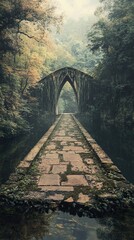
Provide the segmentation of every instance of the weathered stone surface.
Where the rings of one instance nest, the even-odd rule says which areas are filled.
[[[64,161],[59,163],[62,165],[66,165],[66,166],[70,164],[70,163],[66,161],[65,163]]]
[[[38,167],[38,169],[40,172],[49,173],[51,168],[51,165],[46,164],[46,162],[41,162]]]
[[[54,165],[52,169],[52,173],[54,174],[59,173],[63,173],[67,171],[67,165],[62,165],[64,164],[60,165]]]
[[[45,159],[42,159],[42,163],[44,163],[44,166],[47,165],[59,164],[60,160],[57,158],[58,159],[54,158],[56,159],[52,158],[54,159],[47,158],[43,158]]]
[[[52,144],[50,146],[49,144],[46,148],[46,150],[55,150],[56,146],[57,145]]]
[[[109,168],[111,169],[109,170],[112,170],[118,173],[122,173],[121,172],[115,165],[111,165]]]
[[[33,199],[31,200],[36,199],[34,200],[38,199],[42,199],[41,200],[45,198],[45,196],[46,196],[44,192],[34,191],[29,191],[27,195],[25,195],[25,200],[28,200]]]
[[[23,161],[22,160],[18,166],[18,168],[29,168],[29,167],[31,163],[24,160]]]
[[[67,146],[68,144],[68,142],[67,141],[63,141],[59,144],[61,144],[61,146]]]
[[[87,159],[83,159],[85,160],[83,161],[89,165],[94,164],[94,160],[91,158]]]
[[[50,136],[49,141],[44,146],[35,161],[31,160],[27,161],[26,158],[22,161],[18,167],[23,166],[13,177],[11,176],[7,184],[10,189],[7,193],[11,192],[11,197],[13,194],[12,186],[15,187],[15,181],[17,181],[17,186],[22,186],[22,177],[25,184],[27,184],[27,179],[25,179],[26,168],[33,167],[31,177],[30,172],[28,170],[30,185],[28,180],[28,192],[25,188],[23,199],[37,199],[43,201],[47,200],[56,206],[58,205],[52,201],[66,201],[65,205],[69,204],[73,206],[81,204],[91,205],[96,199],[108,199],[112,198],[112,192],[118,192],[122,189],[127,189],[128,191],[129,185],[116,166],[112,162],[104,152],[91,137],[86,131],[83,131],[83,127],[70,115],[63,115],[56,128],[52,127],[45,136]],[[39,145],[44,143],[43,140],[47,141],[46,137],[43,137]],[[87,142],[90,138],[90,143],[89,148]],[[52,133],[52,128],[55,131]],[[34,176],[34,170],[36,170]],[[117,195],[121,196],[123,195],[119,194]],[[94,198],[95,196],[99,198]],[[96,158],[97,153],[98,157]],[[94,154],[95,150],[96,154]],[[22,193],[20,188],[20,192]]]
[[[59,131],[57,131],[56,137],[59,136],[65,136],[66,134],[67,133],[63,130]]]
[[[67,181],[65,182],[60,183],[65,186],[88,186],[88,182],[87,181],[83,175],[68,175],[67,177]]]
[[[84,150],[80,150],[74,151],[79,154],[84,153],[84,154],[89,153],[89,150],[87,149],[82,149]]]
[[[60,201],[64,199],[64,195],[62,194],[53,194],[55,195],[50,195],[47,199],[56,201]]]
[[[98,188],[96,189],[101,190],[103,186],[103,182],[96,182],[92,183],[93,187]]]
[[[36,156],[41,148],[43,144],[43,143],[38,142],[38,143],[29,153],[25,158],[26,161],[32,161]]]
[[[82,162],[80,161],[73,161],[71,162],[72,168],[71,167],[72,171],[81,172],[85,172],[85,173],[89,172],[89,170],[87,166],[84,166],[86,165]]]
[[[84,195],[83,193],[80,193],[78,198],[77,202],[81,203],[85,203],[89,202],[90,199],[88,195]]]
[[[23,160],[18,167],[19,168],[27,168],[29,167],[31,163],[28,165],[27,161],[28,163],[28,161],[31,162],[33,161],[41,149],[43,145],[47,142],[48,138],[55,127],[60,119],[60,117],[53,125],[37,143],[26,156]]]
[[[71,151],[69,150],[73,151],[77,151],[81,152],[86,151],[82,148],[84,147],[78,146],[64,146],[63,149],[65,151]]]
[[[79,146],[83,146],[82,142],[78,142],[77,140],[76,145]]]
[[[60,176],[56,174],[42,174],[39,180],[38,185],[39,186],[56,186],[60,185]]]
[[[45,156],[46,159],[52,159],[50,160],[54,159],[58,159],[58,157],[59,157],[57,153],[47,153]],[[44,157],[43,156],[43,158],[44,158]]]
[[[67,153],[69,152],[65,152],[64,151],[63,156],[64,161],[70,161],[71,162],[75,160],[78,161],[82,161],[82,159],[80,155],[75,153],[69,153],[71,152]]]
[[[93,181],[98,181],[99,180],[98,176],[94,175],[90,175],[92,174],[88,175],[85,175],[87,180],[90,182]]]
[[[67,199],[66,198],[65,202],[72,203],[74,201],[72,197],[71,197]]]
[[[70,186],[40,186],[41,191],[45,191],[45,192],[49,191],[60,192],[70,192],[74,191],[74,187]]]
[[[96,166],[93,166],[91,169],[92,174],[96,174],[99,170],[100,169]]]

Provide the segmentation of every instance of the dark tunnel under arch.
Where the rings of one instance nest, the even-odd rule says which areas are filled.
[[[72,82],[72,81],[68,75],[67,74],[59,86],[57,98],[57,102],[56,105],[57,105],[61,92],[65,84],[68,82],[71,86],[73,90],[76,97],[77,105],[78,103],[78,96],[77,87],[76,89],[77,84],[76,83],[76,87],[74,83],[76,82]]]
[[[76,87],[70,80],[68,76],[66,76],[62,82],[62,83],[59,87],[57,100],[56,107],[56,114],[67,113],[77,113],[78,111],[78,95]],[[64,87],[67,85],[68,85],[68,88]]]

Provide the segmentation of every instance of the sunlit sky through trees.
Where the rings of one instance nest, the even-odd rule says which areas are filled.
[[[96,9],[99,5],[99,0],[57,0],[57,4],[59,11],[63,12],[64,20],[72,19],[75,20],[79,20],[81,18],[87,19],[93,17],[94,19],[94,13]]]

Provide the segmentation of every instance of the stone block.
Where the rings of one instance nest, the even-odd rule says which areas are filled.
[[[71,152],[67,153],[69,152],[65,152],[64,151],[63,156],[64,161],[70,161],[71,162],[75,160],[78,161],[82,161],[82,159],[80,155],[75,153],[69,153]]]
[[[41,162],[38,167],[38,169],[40,172],[49,173],[51,168],[51,165],[46,164],[45,162]]]
[[[49,195],[51,196],[47,197],[47,199],[56,201],[60,201],[64,199],[64,195],[60,194],[56,194],[52,195]]]
[[[22,161],[21,161],[17,168],[29,168],[31,164],[32,163],[28,161],[28,162],[24,160]]]
[[[60,176],[56,174],[42,174],[39,180],[38,185],[39,186],[59,186],[60,184]]]
[[[60,160],[55,158],[56,159],[52,159],[48,158],[49,159],[45,158],[41,160],[43,161],[42,162],[46,165],[50,165],[59,164]]]
[[[70,192],[74,191],[74,188],[71,186],[40,186],[41,191],[45,191],[45,192],[49,191],[60,192]]]
[[[83,175],[67,175],[67,181],[66,182],[62,182],[61,185],[68,186],[88,186],[88,182],[87,181]]]
[[[67,165],[62,165],[64,164],[60,165],[54,165],[52,169],[52,173],[55,174],[59,173],[63,173],[67,171]]]
[[[90,199],[88,195],[84,195],[83,193],[80,193],[78,198],[77,202],[81,203],[85,203],[89,202]]]

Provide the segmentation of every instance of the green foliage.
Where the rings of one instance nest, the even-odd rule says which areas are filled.
[[[21,99],[19,93],[14,88],[14,92],[13,89],[9,85],[5,84],[1,84],[0,89],[0,107],[1,113],[0,120],[1,124],[0,125],[0,138],[3,137],[7,137],[11,136],[16,135],[29,130],[30,129],[28,123],[23,115],[29,114],[30,110],[27,105],[25,101]]]
[[[134,53],[133,43],[134,35],[134,2],[126,0],[118,0],[110,1],[102,0],[102,9],[98,10],[99,20],[92,28],[88,35],[89,48],[94,52],[96,51],[100,54],[103,54],[103,58],[100,64],[99,69],[96,73],[98,78],[107,79],[109,74],[109,79],[114,78],[114,80],[116,75],[124,75],[124,81],[132,79],[134,71],[134,63],[133,59]]]
[[[59,112],[61,113],[66,112],[64,113],[71,112],[76,112],[78,111],[76,97],[74,91],[68,82],[64,85],[64,86],[61,92],[58,104]]]
[[[73,20],[69,20],[65,23],[64,24],[64,28],[61,28],[60,34],[53,33],[54,37],[56,40],[57,45],[56,58],[54,62],[52,63],[53,65],[53,69],[58,69],[66,66],[70,66],[81,70],[82,71],[89,73],[91,76],[95,67],[99,60],[100,60],[101,56],[97,54],[96,55],[92,54],[92,52],[87,50],[87,40],[86,35],[88,30],[90,26],[88,20],[81,19],[78,21]]]

